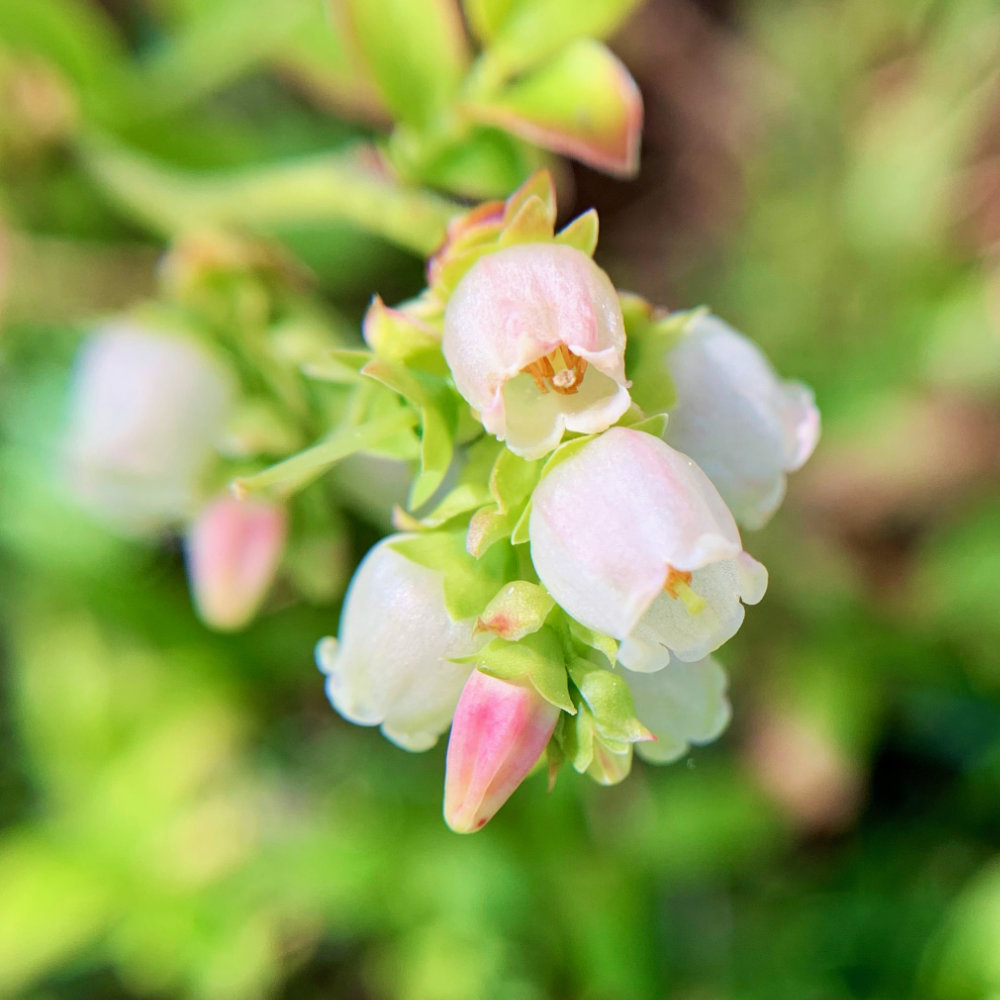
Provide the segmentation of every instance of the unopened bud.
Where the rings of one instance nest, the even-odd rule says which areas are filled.
[[[456,709],[447,752],[444,810],[445,821],[455,832],[468,833],[481,829],[503,805],[535,765],[552,735],[560,710],[546,700],[531,686],[501,680],[475,670],[466,683]]]
[[[282,556],[287,530],[287,516],[284,508],[273,504],[222,496],[206,507],[189,528],[186,540],[186,558],[192,596],[199,615],[209,625],[220,630],[235,630],[247,624],[257,611],[272,583]]]

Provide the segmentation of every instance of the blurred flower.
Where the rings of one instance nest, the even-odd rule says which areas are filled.
[[[625,428],[613,428],[555,467],[535,489],[529,528],[532,560],[541,580],[557,602],[584,625],[622,640],[619,661],[632,670],[656,671],[670,663],[671,654],[683,661],[700,660],[739,630],[745,613],[741,601],[757,604],[766,589],[767,571],[743,551],[734,519],[713,485],[693,461],[652,435]]]
[[[712,315],[700,315],[691,320],[684,334],[667,355],[666,362],[676,388],[677,402],[671,410],[664,439],[699,463],[741,524],[751,529],[763,526],[782,502],[786,487],[786,473],[799,469],[814,451],[820,431],[820,417],[810,389],[800,383],[780,380],[762,352],[751,341]]]
[[[484,426],[517,454],[534,460],[557,446],[565,429],[590,434],[606,429],[626,411],[630,402],[624,370],[625,329],[617,295],[609,279],[585,253],[571,247],[546,243],[526,243],[505,248],[481,258],[460,281],[446,308],[442,347],[459,392],[480,415]]]
[[[730,705],[726,696],[727,680],[724,670],[712,656],[693,662],[683,662],[676,659],[663,668],[652,673],[629,671],[626,677],[639,720],[653,732],[657,741],[645,741],[635,744],[639,756],[652,763],[667,764],[683,756],[692,744],[708,743],[717,738],[727,726],[731,715]]]
[[[317,645],[317,664],[327,676],[326,690],[331,703],[347,720],[364,725],[380,725],[385,736],[407,750],[421,751],[433,746],[450,722],[460,694],[472,668],[469,664],[454,664],[450,659],[471,653],[485,640],[474,635],[475,618],[454,622],[446,612],[441,574],[409,560],[392,548],[392,542],[408,536],[395,535],[383,540],[368,553],[354,576],[345,599],[338,641],[328,637]]]
[[[449,826],[456,832],[467,833],[481,829],[509,798],[535,765],[549,741],[561,710],[546,700],[528,683],[521,684],[498,679],[476,670],[470,676],[463,689],[456,709],[448,746],[444,803],[444,815]]]
[[[195,605],[201,618],[212,627],[225,630],[238,629],[250,621],[266,595],[280,563],[287,531],[287,516],[284,506],[223,495],[212,502],[199,514],[187,532],[185,548],[189,580]]]
[[[66,447],[70,488],[83,503],[124,531],[153,531],[190,516],[199,505],[201,477],[207,468],[233,400],[233,385],[230,376],[197,341],[119,321],[101,328],[85,344],[77,361]]]

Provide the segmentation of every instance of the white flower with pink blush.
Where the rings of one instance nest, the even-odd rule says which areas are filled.
[[[680,340],[669,350],[665,361],[676,387],[677,401],[670,411],[665,440],[695,460],[712,481],[740,523],[749,529],[762,527],[780,505],[786,490],[786,474],[799,469],[812,454],[820,433],[820,417],[810,389],[801,383],[781,380],[757,345],[717,318],[707,314],[693,317]]]
[[[650,434],[626,428],[612,428],[554,467],[534,490],[529,526],[532,560],[540,579],[557,603],[582,624],[620,640],[619,661],[631,670],[651,672],[664,668],[673,658],[690,662],[702,659],[737,632],[744,618],[744,604],[756,604],[766,591],[767,570],[744,552],[734,518],[705,473],[689,458]]]
[[[471,655],[487,637],[474,635],[475,619],[452,621],[445,607],[442,574],[411,561],[391,547],[392,542],[409,536],[389,536],[369,551],[354,576],[344,602],[338,640],[323,638],[316,648],[317,663],[327,677],[326,690],[332,704],[347,720],[363,725],[380,725],[385,736],[406,750],[421,751],[431,747],[448,726],[472,666],[452,662],[453,658]]]
[[[460,281],[450,299],[445,313],[442,349],[459,392],[480,416],[484,427],[517,454],[528,459],[539,458],[557,446],[566,430],[592,435],[610,427],[631,405],[624,368],[625,328],[617,293],[608,277],[583,251],[552,243],[531,243],[511,246],[480,258]]]
[[[190,337],[149,329],[123,321],[104,326],[86,341],[77,360],[70,410],[66,450],[70,487],[80,501],[124,531],[155,531],[191,516],[202,501],[201,478],[210,464],[234,399],[234,383],[229,373],[201,344]]]

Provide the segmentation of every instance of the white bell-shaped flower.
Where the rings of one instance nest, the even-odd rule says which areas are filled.
[[[679,342],[667,353],[666,364],[676,386],[677,402],[670,412],[665,440],[695,460],[710,478],[740,523],[749,529],[763,526],[782,502],[786,487],[786,474],[801,467],[814,450],[820,432],[820,417],[810,389],[801,383],[780,380],[764,354],[751,341],[714,316],[706,314],[693,318]]]
[[[541,457],[558,444],[565,430],[593,434],[610,427],[631,405],[624,368],[625,328],[617,294],[607,275],[582,251],[551,243],[531,243],[512,246],[482,257],[459,282],[446,308],[442,348],[459,392],[479,414],[485,428],[517,454],[529,459]]]
[[[539,577],[554,599],[580,623],[621,640],[619,662],[635,671],[654,671],[665,667],[673,656],[683,661],[698,661],[733,635],[743,622],[744,603],[758,603],[766,588],[767,570],[743,551],[734,519],[711,482],[692,460],[650,434],[617,426],[582,447],[579,452],[560,463],[543,479],[534,492],[529,527],[532,559]]]
[[[347,720],[364,725],[380,725],[385,736],[408,751],[428,750],[448,726],[472,666],[450,662],[451,658],[468,655],[481,645],[486,636],[474,636],[475,619],[452,621],[445,608],[442,574],[409,560],[390,546],[399,535],[385,539],[373,547],[359,566],[345,597],[338,640],[322,639],[316,649],[317,663],[327,677],[326,690],[332,704]]]
[[[692,663],[675,660],[662,669],[651,673],[627,671],[625,677],[632,695],[638,719],[656,736],[656,741],[643,741],[635,745],[636,752],[644,759],[652,763],[669,763],[683,756],[692,744],[705,744],[717,738],[727,726],[732,713],[726,693],[727,681],[725,672],[715,659],[710,656]]]
[[[85,344],[77,360],[69,417],[66,453],[70,488],[83,503],[120,529],[131,532],[156,530],[192,515],[201,502],[201,478],[209,463],[234,399],[232,376],[199,343],[188,337],[144,328],[122,321],[101,328]]]

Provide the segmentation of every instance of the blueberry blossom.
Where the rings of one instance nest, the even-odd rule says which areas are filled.
[[[518,683],[498,679],[476,670],[468,678],[458,702],[448,743],[444,804],[445,821],[455,832],[468,833],[481,829],[503,805],[537,763],[553,732],[561,710],[543,698],[528,682]]]
[[[786,487],[786,473],[798,469],[810,456],[819,438],[820,420],[810,389],[797,382],[780,380],[762,352],[751,341],[714,316],[705,314],[692,318],[683,335],[667,354],[666,363],[678,393],[665,434],[666,441],[695,460],[710,478],[740,523],[751,529],[763,526],[782,502]]]
[[[148,329],[123,321],[106,325],[87,340],[77,360],[66,447],[69,485],[80,501],[125,531],[154,531],[191,516],[202,502],[201,481],[230,410],[235,390],[229,374],[197,341],[180,335]]]
[[[551,243],[516,244],[480,258],[466,273],[451,296],[445,313],[442,349],[459,392],[479,414],[485,428],[521,457],[536,459],[554,448],[566,430],[590,434],[609,428],[631,405],[624,368],[625,329],[618,297],[608,277],[581,250]]]
[[[739,533],[731,513],[706,475],[690,459],[652,435],[627,428],[612,428],[554,467],[534,491],[529,526],[532,559],[540,580],[558,603],[582,624],[621,640],[619,662],[635,671],[656,671],[666,666],[673,656],[682,661],[698,661],[731,637],[743,623],[743,603],[758,603],[766,588],[766,569],[742,550]]]
[[[391,547],[394,541],[408,537],[397,535],[381,540],[362,561],[348,589],[341,617],[339,639],[323,638],[316,648],[317,663],[327,677],[326,690],[332,704],[347,720],[364,725],[380,725],[385,736],[406,750],[421,751],[430,748],[449,725],[463,687],[473,667],[452,662],[452,658],[469,655],[486,639],[475,634],[475,619],[453,621],[445,610],[442,574],[411,561]]]

